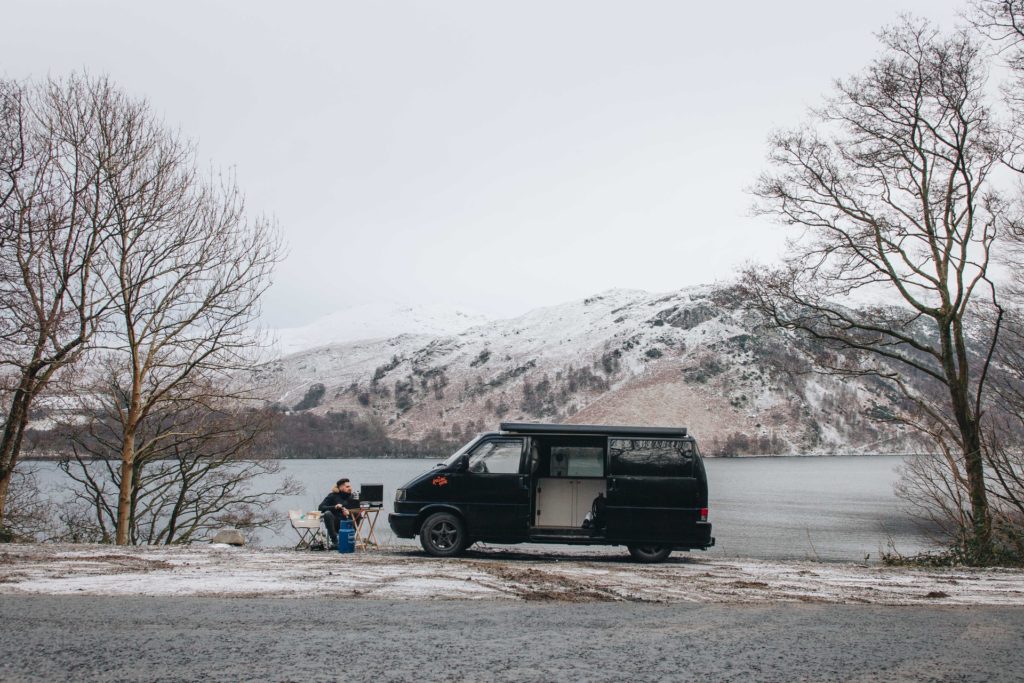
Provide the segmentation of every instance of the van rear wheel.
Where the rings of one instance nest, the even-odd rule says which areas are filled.
[[[657,563],[662,562],[667,559],[672,551],[670,547],[655,545],[629,545],[628,550],[633,559],[641,563]]]
[[[427,517],[420,529],[420,541],[423,548],[428,554],[438,557],[451,557],[460,554],[467,545],[467,536],[461,519],[453,514],[445,512],[438,512]]]

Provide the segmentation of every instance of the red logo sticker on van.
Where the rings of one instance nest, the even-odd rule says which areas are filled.
[[[432,479],[432,484],[436,486],[444,486],[448,484],[448,479],[443,476],[439,476]]]

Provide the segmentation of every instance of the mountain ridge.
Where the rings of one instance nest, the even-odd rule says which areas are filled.
[[[257,374],[281,409],[302,408],[318,414],[344,412],[383,424],[389,436],[402,439],[457,438],[510,421],[687,426],[708,450],[721,454],[763,453],[910,452],[920,448],[901,426],[873,418],[899,413],[899,398],[870,377],[856,380],[812,373],[803,351],[805,342],[791,333],[762,326],[759,319],[742,306],[737,289],[727,284],[692,286],[665,294],[615,288],[580,300],[535,309],[517,317],[483,322],[450,334],[411,334],[330,344],[285,355],[261,367]],[[317,385],[318,400],[304,400]]]
[[[323,346],[375,339],[384,339],[409,333],[440,336],[458,333],[472,326],[485,323],[490,319],[486,316],[459,308],[440,305],[411,305],[388,301],[347,307],[326,315],[306,325],[272,330],[273,348],[283,356]]]

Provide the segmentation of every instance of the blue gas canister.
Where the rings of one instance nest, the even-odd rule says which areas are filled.
[[[337,549],[339,553],[352,553],[355,549],[355,527],[353,521],[346,519],[342,519],[339,524]]]

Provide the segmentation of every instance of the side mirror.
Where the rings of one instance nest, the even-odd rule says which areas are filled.
[[[455,464],[454,472],[464,472],[468,470],[469,462],[469,458],[468,453],[459,458],[459,460]]]

